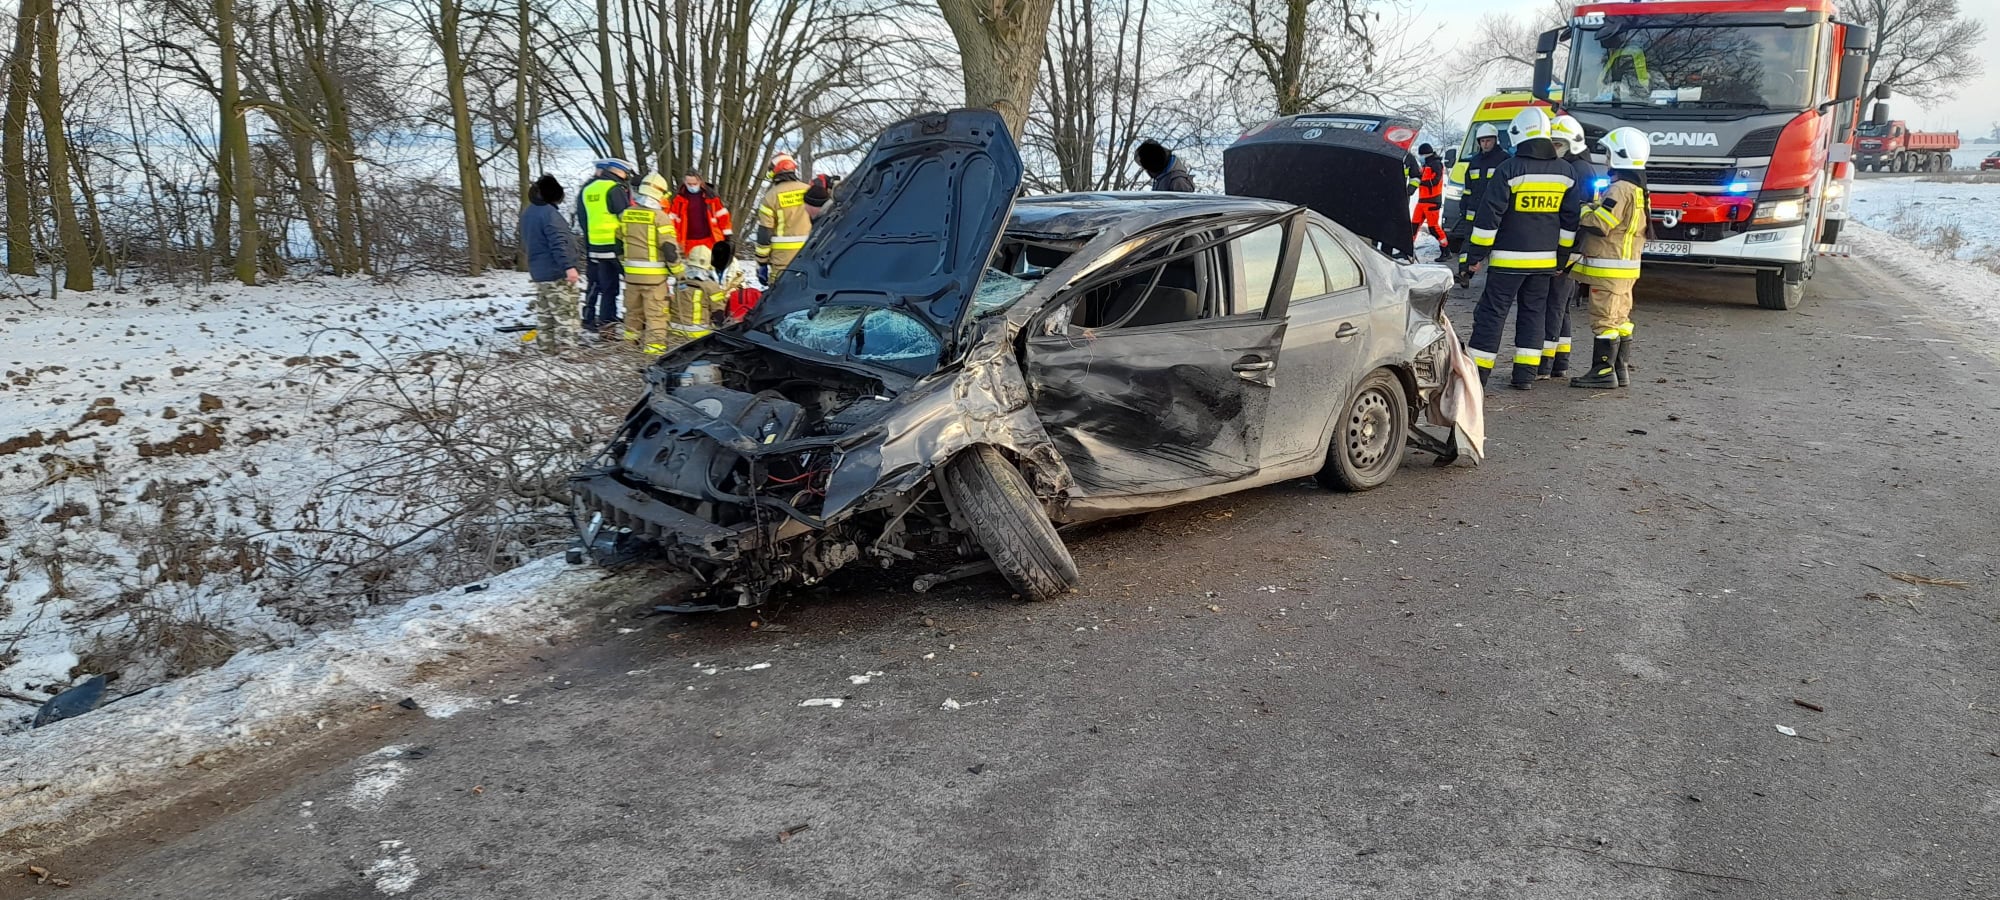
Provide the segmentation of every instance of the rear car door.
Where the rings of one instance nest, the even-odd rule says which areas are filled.
[[[1280,466],[1323,455],[1322,438],[1364,370],[1369,354],[1365,351],[1381,326],[1359,266],[1322,223],[1301,216],[1293,227],[1296,257],[1280,366],[1271,404],[1271,424],[1264,441],[1265,466]]]
[[[1086,496],[1144,495],[1174,492],[1246,478],[1258,471],[1270,397],[1285,323],[1263,315],[1273,280],[1266,276],[1256,302],[1232,303],[1234,274],[1212,231],[1167,236],[1116,269],[1116,279],[1083,286],[1057,298],[1030,328],[1024,365],[1038,416],[1060,451],[1080,492]]]

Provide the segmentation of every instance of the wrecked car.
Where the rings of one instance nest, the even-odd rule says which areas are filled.
[[[916,587],[995,570],[1025,598],[1041,601],[1071,590],[1079,574],[1058,527],[1154,510],[1290,479],[1312,477],[1331,489],[1368,490],[1390,479],[1410,442],[1449,461],[1461,444],[1414,427],[1423,401],[1449,376],[1452,340],[1440,314],[1449,271],[1398,263],[1376,245],[1408,233],[1407,215],[1354,217],[1379,233],[1363,236],[1299,202],[1218,195],[1105,193],[1018,197],[1023,165],[999,115],[979,109],[909,118],[885,131],[795,261],[742,323],[670,352],[645,372],[647,388],[604,453],[571,479],[582,552],[607,565],[638,557],[662,557],[704,586],[673,609],[716,609],[759,604],[779,584],[815,582],[851,563],[889,564],[955,549],[968,563],[918,578]]]

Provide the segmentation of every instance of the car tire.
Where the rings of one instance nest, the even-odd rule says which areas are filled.
[[[1080,581],[1075,562],[1040,503],[1018,470],[996,448],[980,445],[958,454],[944,468],[939,485],[971,534],[1002,574],[1021,596],[1032,601],[1047,601],[1069,591]]]
[[[1371,490],[1387,482],[1401,465],[1410,425],[1410,412],[1403,383],[1392,370],[1376,369],[1366,377],[1342,406],[1330,440],[1326,460],[1315,479],[1322,487],[1332,490],[1354,492]]]

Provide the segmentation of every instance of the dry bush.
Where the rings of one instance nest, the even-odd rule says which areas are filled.
[[[321,579],[330,589],[312,590],[288,616],[312,616],[403,599],[501,572],[566,546],[572,534],[566,479],[608,439],[642,386],[638,371],[650,358],[617,345],[546,354],[524,347],[380,357],[332,411],[340,424],[324,449],[343,466],[314,490],[296,528],[284,535],[291,554],[271,556],[273,566],[296,582]]]

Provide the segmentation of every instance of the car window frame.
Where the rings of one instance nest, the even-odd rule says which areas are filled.
[[[1307,220],[1306,228],[1319,231],[1331,246],[1342,254],[1357,279],[1353,285],[1329,290],[1323,296],[1330,296],[1349,291],[1366,289],[1369,285],[1367,270],[1356,257],[1340,240],[1332,226]],[[1306,243],[1317,250],[1321,246],[1308,235]],[[1324,252],[1320,256],[1323,271],[1327,269]]]
[[[1062,287],[1025,324],[1020,334],[1034,339],[1067,333],[1047,330],[1057,312],[1073,305],[1072,292],[1086,292],[1129,276],[1130,272],[1113,278],[1110,268],[1155,247],[1196,238],[1196,247],[1171,252],[1156,264],[1165,265],[1184,255],[1207,257],[1206,279],[1211,291],[1204,303],[1221,306],[1216,314],[1196,319],[1129,327],[1116,325],[1092,327],[1093,332],[1153,331],[1176,327],[1200,327],[1213,323],[1238,323],[1252,317],[1234,312],[1237,269],[1227,251],[1236,234],[1271,226],[1285,228],[1285,243],[1281,248],[1279,278],[1290,278],[1293,255],[1283,250],[1294,247],[1301,238],[1296,223],[1304,219],[1305,207],[1252,215],[1234,215],[1220,221],[1184,223],[1149,234],[1138,234],[1121,242],[1117,251],[1121,259],[1108,263],[1094,261]],[[1283,317],[1283,302],[1268,303],[1259,318]],[[1290,296],[1288,282],[1283,297]],[[1206,237],[1219,231],[1224,236]],[[1280,299],[1275,289],[1273,300]]]

